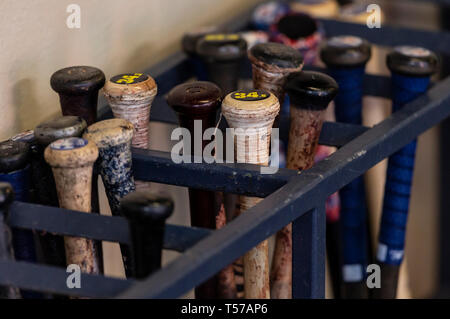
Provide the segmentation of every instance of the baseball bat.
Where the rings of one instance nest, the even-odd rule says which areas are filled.
[[[287,75],[293,72],[300,71],[303,67],[303,57],[299,51],[280,43],[267,43],[256,44],[248,52],[248,57],[252,64],[252,69],[253,85],[255,89],[260,89],[268,91],[272,93],[278,98],[280,105],[283,105],[285,96],[285,92],[284,87]]]
[[[58,70],[51,76],[50,83],[53,90],[59,93],[61,110],[63,115],[79,116],[85,120],[88,126],[97,121],[97,115],[98,93],[105,83],[105,75],[100,69],[88,66],[73,66]],[[96,166],[94,166],[94,172],[92,180],[92,197],[91,201],[92,207],[92,212],[99,213],[98,182],[98,175]],[[94,240],[94,244],[99,256],[100,268],[103,269],[103,263],[101,242]]]
[[[221,106],[222,92],[218,86],[210,82],[197,81],[175,86],[169,93],[167,99],[168,103],[176,113],[178,117],[180,127],[188,129],[191,134],[191,146],[193,150],[192,154],[196,156],[202,157],[204,148],[210,142],[202,138],[206,129],[210,128],[215,126],[217,109]],[[191,217],[191,226],[198,227],[216,229],[216,222],[218,218],[222,219],[226,217],[219,214],[224,213],[223,202],[217,202],[221,197],[213,192],[194,189],[189,189],[189,198]],[[197,298],[201,299],[210,298],[214,298],[225,295],[229,297],[229,290],[234,288],[225,286],[225,290],[218,290],[218,277],[214,276],[196,288],[195,292]],[[201,125],[201,130],[196,128],[196,123]],[[200,142],[196,138],[202,140],[201,145],[195,145]]]
[[[77,116],[62,116],[55,119],[43,122],[35,127],[34,132],[35,143],[31,145],[32,157],[32,179],[35,190],[35,194],[37,199],[37,203],[48,206],[59,207],[58,199],[55,182],[51,168],[45,160],[44,155],[45,148],[50,144],[58,139],[72,137],[78,137],[82,135],[87,126],[85,120]],[[47,264],[62,267],[66,266],[64,242],[63,238],[46,232],[39,232],[39,244],[41,247],[43,261]]]
[[[315,17],[327,18],[331,18],[337,15],[339,8],[339,6],[336,0],[296,0],[291,2],[291,9],[295,12],[301,12],[309,14]]]
[[[132,140],[132,147],[148,149],[149,145],[149,125],[151,105],[157,93],[157,86],[153,78],[146,74],[138,73],[130,73],[114,76],[108,81],[102,91],[110,105],[115,118],[120,118],[128,120],[133,124],[135,131]],[[149,188],[149,182],[135,181],[137,190],[144,190]]]
[[[132,276],[138,279],[143,279],[150,275],[161,267],[161,260],[163,244],[165,225],[166,220],[170,217],[173,211],[174,205],[171,199],[160,197],[141,191],[137,191],[127,195],[120,200],[122,215],[127,218],[130,230],[132,247],[131,251],[132,262],[133,260]]]
[[[317,60],[320,43],[321,43],[324,37],[324,32],[319,22],[308,15],[303,13],[297,13],[293,12],[287,14],[282,17],[270,27],[270,31],[271,35],[270,38],[272,42],[282,43],[300,51],[304,59],[304,65],[312,65]]]
[[[399,269],[403,259],[407,221],[417,139],[416,139],[389,157],[386,179],[381,222],[380,226],[377,259],[381,269],[381,288],[375,290],[373,296],[377,298],[386,299],[396,298]],[[430,83],[430,78],[437,68],[438,59],[434,53],[424,48],[407,46],[399,46],[387,55],[387,65],[391,72],[393,112],[399,110],[406,104],[426,92]]]
[[[344,35],[331,38],[326,42],[321,52],[321,59],[327,66],[331,75],[337,82],[340,88],[335,100],[335,113],[337,121],[359,125],[362,125],[362,113],[363,81],[365,70],[365,66],[371,56],[371,45],[363,39],[357,37]],[[368,298],[368,293],[365,281],[366,267],[368,263],[368,251],[367,210],[366,203],[364,178],[360,176],[344,187],[339,192],[341,203],[341,221],[343,232],[342,240],[343,244],[342,287],[342,297],[347,298]]]
[[[189,62],[195,74],[198,81],[206,81],[208,77],[206,67],[201,59],[197,53],[196,49],[198,41],[208,34],[216,33],[220,30],[215,26],[206,26],[197,28],[183,35],[182,40],[182,48],[184,53],[188,56]]]
[[[280,105],[277,98],[272,93],[261,90],[244,90],[231,93],[226,96],[222,104],[222,112],[230,127],[234,129],[235,141],[235,158],[238,163],[248,163],[266,166],[269,161],[269,150],[271,130],[274,121],[280,110]],[[245,298],[250,299],[265,299],[270,298],[269,275],[268,245],[268,241],[264,240],[244,255],[244,288]],[[240,212],[243,213],[248,209],[260,202],[263,199],[252,197],[240,196]]]
[[[0,143],[0,182],[7,182],[13,187],[15,195],[15,199],[19,201],[26,202],[30,202],[31,167],[30,162],[30,147],[26,142],[9,140]],[[35,240],[32,230],[12,229],[12,241],[16,260],[31,262],[36,262],[37,259],[36,254]],[[24,299],[41,298],[41,294],[29,291],[22,290],[21,293]]]
[[[80,116],[90,125],[97,121],[97,113],[98,93],[105,83],[105,76],[103,72],[95,67],[85,66],[72,66],[56,71],[51,77],[50,83],[53,90],[59,94],[62,113],[64,115]]]
[[[91,211],[91,193],[93,166],[98,156],[98,149],[94,143],[81,138],[73,137],[56,140],[45,149],[45,159],[52,168],[58,195],[60,207],[63,208],[88,213]],[[74,264],[78,265],[83,273],[99,274],[99,268],[95,248],[92,240],[80,237],[65,236],[64,239],[67,265]]]
[[[129,193],[135,191],[135,184],[132,169],[131,142],[134,131],[134,126],[129,121],[122,119],[111,119],[98,122],[89,126],[82,137],[88,140],[92,140],[97,146],[99,150],[99,158],[97,162],[100,174],[102,178],[112,215],[117,216],[121,216],[120,205],[120,199]],[[124,263],[125,271],[127,276],[131,275],[129,265],[129,251],[127,245],[121,245],[122,256]]]
[[[9,205],[13,202],[14,198],[14,193],[13,189],[9,183],[0,182],[0,260],[6,261],[9,260],[14,260],[14,252],[11,237],[11,230],[8,224],[9,214]],[[6,286],[0,286],[0,299],[21,299],[20,290],[14,287]]]
[[[197,52],[206,66],[209,80],[217,85],[221,88],[224,95],[225,95],[237,89],[240,71],[240,67],[243,60],[247,53],[247,43],[239,34],[208,34],[197,42]]]
[[[290,98],[290,115],[291,121],[289,135],[289,140],[287,156],[287,168],[294,169],[302,171],[310,168],[314,163],[314,157],[323,123],[323,116],[328,105],[338,92],[338,84],[331,77],[318,72],[304,71],[302,72],[295,72],[288,75],[285,88]],[[292,237],[292,225],[290,224],[277,233],[276,241],[271,274],[272,292],[272,297],[279,299],[292,298],[292,241],[296,239]]]

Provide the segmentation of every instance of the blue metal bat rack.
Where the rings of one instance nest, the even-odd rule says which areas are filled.
[[[0,285],[11,285],[23,289],[74,296],[106,298],[177,298],[216,273],[253,247],[293,221],[293,298],[323,298],[325,291],[325,202],[326,198],[411,141],[425,131],[450,116],[450,77],[434,84],[428,92],[372,128],[339,123],[325,123],[320,139],[320,144],[339,147],[338,151],[301,174],[293,170],[281,169],[274,175],[259,175],[259,166],[244,164],[173,164],[169,153],[150,150],[133,150],[135,177],[140,180],[266,198],[261,202],[222,229],[214,231],[170,225],[166,229],[164,248],[184,253],[175,260],[143,281],[124,280],[95,275],[82,275],[82,288],[70,290],[66,285],[67,274],[65,269],[16,261],[0,261]],[[108,217],[19,202],[13,202],[10,212],[10,226],[16,228],[46,231],[58,234],[129,244],[130,239],[127,221],[120,217]],[[351,34],[362,37],[377,45],[390,46],[405,44],[422,46],[450,57],[450,33],[425,31],[383,25],[382,29],[369,29],[362,25],[322,19],[327,35]],[[162,98],[172,87],[191,78],[193,73],[183,53],[177,53],[146,71],[157,79],[159,93],[152,107],[151,120],[176,124],[175,115]],[[382,76],[365,75],[364,95],[390,97],[390,78]],[[227,23],[228,31],[243,30],[248,24],[250,11]],[[112,116],[108,108],[101,108],[103,118]],[[243,77],[250,77],[250,65],[243,70]],[[286,129],[281,135],[286,138]]]

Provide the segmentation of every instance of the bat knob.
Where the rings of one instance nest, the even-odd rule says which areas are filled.
[[[338,92],[338,85],[333,78],[323,73],[311,71],[304,71],[300,72],[295,72],[288,75],[285,88],[290,98],[291,104],[299,108],[313,110],[325,110],[330,102],[334,99]]]
[[[341,68],[356,68],[365,65],[371,57],[371,45],[364,39],[355,36],[345,35],[330,38],[326,42],[321,51],[321,59],[328,67]]]
[[[236,61],[242,59],[246,55],[247,51],[247,43],[240,35],[236,34],[222,34],[219,33],[215,34],[209,34],[205,35],[202,39],[198,41],[196,49],[198,54],[204,58],[208,62],[227,62]]]
[[[28,163],[30,151],[30,146],[25,142],[8,140],[0,143],[0,173],[8,173],[24,168]]]
[[[59,139],[71,137],[78,137],[82,135],[87,126],[86,121],[80,117],[76,116],[62,116],[53,120],[47,121],[40,124],[34,129],[34,134],[37,142],[41,145],[46,146],[55,141]]]
[[[167,103],[181,116],[192,118],[200,118],[211,113],[215,118],[216,111],[220,105],[222,98],[222,91],[218,86],[210,82],[197,81],[178,85],[169,92],[167,99]]]
[[[144,278],[161,267],[161,254],[163,245],[165,222],[168,217],[172,214],[174,206],[173,201],[170,199],[153,195],[146,192],[137,191],[129,194],[121,199],[121,209],[124,216],[128,219],[130,228],[132,247],[132,260],[134,261],[133,274],[135,278]]]
[[[45,158],[51,167],[65,168],[71,168],[84,167],[93,164],[98,157],[98,149],[94,143],[84,139],[76,137],[71,137],[69,138],[59,139],[51,143],[45,150]]]
[[[262,66],[264,68],[265,65],[271,66],[275,66],[284,69],[297,69],[303,67],[303,57],[301,53],[293,48],[286,45],[279,43],[269,42],[267,43],[262,43],[254,45],[249,51],[249,57],[252,62]]]
[[[95,142],[99,148],[105,148],[115,146],[126,143],[130,143],[134,133],[134,127],[131,122],[124,119],[111,119],[107,120],[101,121],[89,126],[83,136],[86,139],[91,140]]]
[[[13,202],[14,198],[14,192],[12,186],[8,183],[0,182],[0,211],[4,213],[12,202]]]
[[[394,48],[394,50],[387,55],[387,65],[391,72],[414,77],[426,77],[431,75],[437,70],[438,59],[435,53],[425,48],[412,46],[399,46]]]
[[[103,92],[106,98],[116,100],[114,99],[121,98],[121,104],[127,104],[133,106],[132,101],[129,101],[128,97],[133,99],[137,97],[141,99],[145,97],[149,96],[153,98],[156,95],[157,87],[156,83],[153,78],[146,74],[140,73],[127,73],[114,76],[108,81],[103,89]]]
[[[217,33],[218,29],[218,27],[214,26],[207,26],[205,27],[201,27],[185,34],[182,38],[182,48],[184,52],[188,55],[192,56],[197,54],[196,48],[198,41],[208,34],[215,33]]]
[[[50,83],[52,88],[59,94],[68,95],[87,95],[97,91],[102,88],[105,82],[105,75],[100,69],[88,66],[72,66],[74,67],[69,67],[56,71],[51,77]]]

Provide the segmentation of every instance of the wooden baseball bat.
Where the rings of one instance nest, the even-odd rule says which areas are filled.
[[[100,69],[88,66],[72,66],[56,71],[51,77],[50,83],[52,88],[59,94],[62,114],[65,115],[79,116],[85,120],[88,126],[97,121],[97,115],[98,93],[105,83],[105,75]],[[92,207],[92,212],[99,213],[98,182],[98,174],[96,166],[94,166],[94,172],[92,180],[92,197],[91,201]],[[103,269],[103,263],[101,242],[95,241],[93,242],[98,253],[101,271]]]
[[[369,254],[368,249],[367,211],[364,180],[361,176],[342,188],[339,193],[341,202],[341,221],[343,232],[342,240],[343,244],[342,287],[342,298],[368,298],[368,292],[365,280]],[[362,125],[362,112],[363,82],[366,64],[371,56],[371,45],[366,41],[358,37],[344,35],[331,38],[326,42],[321,52],[321,59],[327,66],[331,75],[337,82],[339,86],[339,92],[335,99],[335,112],[337,121],[359,125]]]
[[[137,191],[127,195],[120,200],[122,215],[128,219],[131,236],[132,246],[132,259],[133,263],[132,276],[138,279],[143,279],[150,275],[161,267],[161,260],[163,244],[165,225],[166,220],[170,217],[173,211],[174,205],[172,200],[164,197],[157,197],[147,192]]]
[[[167,100],[168,104],[174,109],[178,116],[180,127],[188,129],[191,134],[191,142],[192,154],[196,156],[202,157],[204,148],[210,142],[202,138],[205,130],[215,126],[217,109],[220,107],[222,99],[222,92],[218,86],[210,82],[197,81],[176,86],[169,92]],[[213,192],[193,189],[189,189],[190,208],[191,216],[191,225],[197,227],[216,229],[216,223],[219,218],[221,224],[226,217],[223,202],[218,202],[222,196]],[[218,277],[214,276],[195,289],[196,297],[200,299],[213,298],[224,296],[234,298],[235,294],[233,295],[235,287],[231,286],[222,285],[223,289],[218,290]],[[201,131],[197,131],[195,128],[196,121],[201,124]],[[230,282],[234,283],[234,278],[224,279],[224,282]],[[196,147],[196,143],[200,142],[196,138],[201,138],[201,147]],[[220,275],[224,276],[230,272],[226,272]]]
[[[89,213],[91,210],[91,192],[93,168],[94,163],[98,157],[98,147],[93,143],[81,138],[73,137],[69,138],[60,139],[50,144],[45,151],[45,158],[47,162],[52,168],[57,190],[60,207],[62,208]],[[76,237],[64,236],[67,265],[74,264],[79,266],[82,272],[94,274],[99,274],[99,266],[97,260],[96,251],[92,240],[80,237]]]
[[[263,165],[268,165],[269,159],[269,150],[271,131],[273,123],[280,109],[280,105],[277,98],[272,93],[261,90],[244,90],[231,93],[226,96],[222,104],[222,112],[230,127],[235,128],[235,158],[238,163],[247,163]],[[244,255],[244,284],[245,298],[250,299],[261,299],[270,298],[269,275],[268,244],[267,239],[259,244]],[[260,202],[263,199],[252,197],[240,196],[240,209],[241,213]]]
[[[50,82],[52,88],[59,94],[62,113],[64,115],[80,116],[90,125],[97,121],[97,114],[98,91],[105,85],[105,76],[103,72],[95,67],[85,66],[74,66],[59,70],[52,75]]]
[[[247,53],[247,43],[239,34],[208,34],[197,42],[197,52],[207,67],[208,79],[216,84],[221,88],[224,95],[225,95],[237,89],[238,85],[240,67],[243,60]]]
[[[301,170],[302,171],[310,168],[314,162],[314,157],[323,123],[323,116],[328,105],[338,92],[338,84],[331,77],[318,72],[304,71],[292,73],[288,75],[285,88],[290,98],[290,115],[291,119],[287,157],[287,167],[291,169]],[[272,297],[277,298],[284,299],[292,297],[292,241],[297,239],[292,238],[292,225],[290,224],[277,233],[276,242],[271,274],[272,292]]]
[[[147,149],[149,146],[149,125],[151,105],[157,93],[157,86],[153,78],[146,74],[138,73],[129,73],[115,76],[110,79],[102,90],[103,94],[110,104],[114,117],[128,120],[133,124],[135,131],[132,140],[132,147]],[[137,190],[144,190],[149,188],[149,182],[135,181]]]
[[[113,217],[121,215],[120,206],[120,199],[129,193],[135,191],[135,184],[132,169],[131,142],[134,132],[134,127],[129,121],[122,119],[111,119],[98,122],[88,127],[82,138],[95,142],[99,150],[99,158],[97,162]],[[123,257],[125,270],[127,276],[131,275],[129,265],[129,254],[127,245],[120,245]]]
[[[31,171],[30,158],[30,147],[26,142],[9,140],[0,143],[0,182],[10,183],[14,190],[16,200],[24,202],[29,202],[30,198]],[[12,241],[16,260],[20,260],[35,263],[37,259],[36,254],[35,239],[32,231],[21,229],[12,229]],[[41,294],[34,292],[21,290],[21,294],[25,299],[42,298]]]
[[[380,227],[377,260],[381,268],[381,288],[375,290],[373,295],[375,298],[390,299],[396,297],[399,269],[403,259],[407,221],[417,139],[416,139],[389,157],[387,171],[383,204],[383,209]],[[431,75],[436,71],[438,59],[434,53],[424,48],[408,46],[395,47],[387,57],[387,65],[391,72],[393,111],[394,112],[400,109],[406,104],[426,92],[430,82]]]
[[[14,198],[14,193],[13,189],[9,183],[0,182],[0,260],[14,260],[14,252],[11,237],[12,237],[11,230],[8,224],[9,214],[9,205],[13,202]],[[4,286],[0,286],[0,299],[17,299],[22,298],[18,289],[14,287]]]
[[[195,29],[183,35],[182,40],[182,48],[185,54],[188,56],[190,64],[198,81],[206,81],[208,77],[206,67],[201,59],[197,53],[197,49],[196,51],[198,41],[208,34],[217,33],[219,32],[219,28],[215,26],[203,26]]]
[[[48,206],[59,207],[58,199],[55,182],[51,168],[44,159],[44,151],[47,146],[53,142],[59,139],[71,137],[80,137],[83,133],[87,126],[85,120],[77,116],[61,116],[61,117],[41,123],[35,127],[34,132],[35,143],[32,143],[31,149],[32,163],[32,179],[35,190],[35,194],[37,199],[37,203]],[[63,237],[40,231],[39,236],[39,244],[41,248],[44,263],[51,265],[62,267],[66,267],[66,261],[64,243]]]

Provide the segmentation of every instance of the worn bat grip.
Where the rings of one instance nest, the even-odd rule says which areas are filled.
[[[388,268],[399,268],[403,260],[408,211],[413,174],[416,145],[416,139],[395,153],[389,158],[388,163],[382,214],[380,227],[377,260],[383,264],[392,265]],[[426,49],[415,47],[396,47],[387,57],[387,63],[392,75],[393,112],[397,111],[406,104],[425,92],[429,86],[431,74],[436,70],[437,58],[435,54]],[[397,276],[384,276],[378,296],[396,296],[398,269]]]
[[[339,86],[339,92],[334,100],[336,120],[340,122],[361,125],[362,121],[362,110],[363,82],[366,62],[371,58],[371,45],[363,39],[353,36],[339,36],[328,39],[321,52],[321,57],[327,66],[331,75],[337,82]],[[339,191],[341,207],[340,213],[342,228],[343,258],[341,267],[343,283],[342,294],[343,298],[367,298],[368,294],[366,290],[364,281],[368,256],[368,249],[367,212],[363,176],[357,178],[345,186]]]

